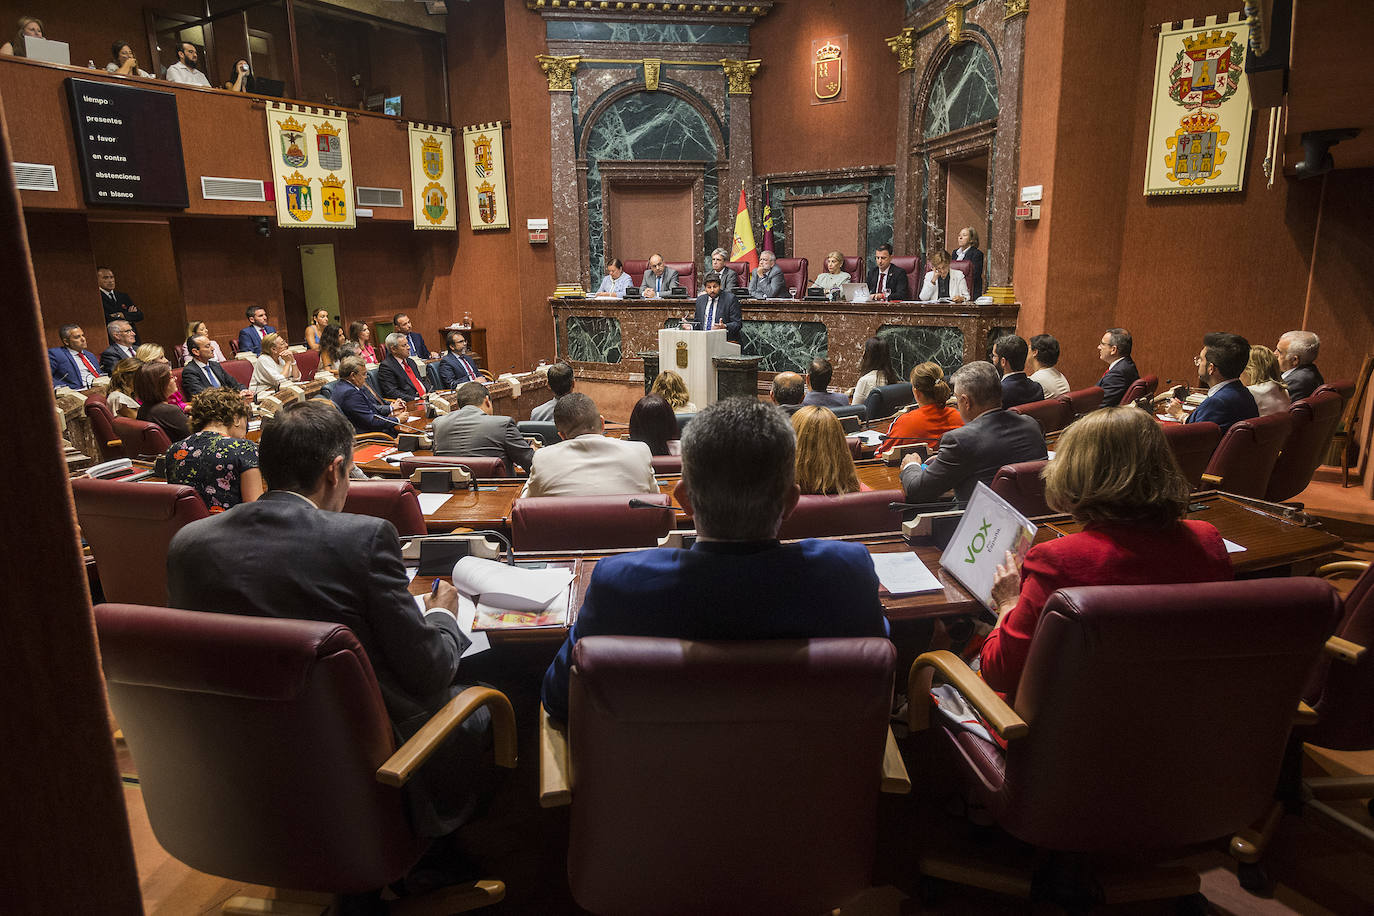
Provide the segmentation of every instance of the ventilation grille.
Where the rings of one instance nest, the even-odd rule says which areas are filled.
[[[255,201],[261,202],[266,200],[263,180],[201,176],[202,198],[209,200]]]
[[[50,165],[14,162],[13,167],[15,185],[21,190],[47,191],[55,193],[58,189],[55,168]]]
[[[403,191],[398,188],[379,188],[358,186],[356,189],[357,205],[361,207],[383,207],[400,208],[404,206]]]

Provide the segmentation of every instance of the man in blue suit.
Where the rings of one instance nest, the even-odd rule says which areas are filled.
[[[390,413],[391,406],[383,402],[367,389],[367,365],[361,357],[349,356],[340,361],[338,379],[331,390],[331,400],[350,421],[358,432],[377,432],[396,433],[397,423]]]
[[[264,308],[257,306],[250,306],[244,312],[250,324],[239,332],[237,344],[239,352],[248,351],[260,356],[262,352],[262,341],[268,334],[276,333],[276,328],[267,324],[267,315]]]
[[[47,350],[54,387],[66,387],[79,390],[89,388],[94,379],[104,376],[95,353],[86,349],[86,340],[83,329],[77,324],[65,324],[58,330],[64,346]]]
[[[1208,397],[1185,419],[1187,423],[1208,421],[1216,423],[1224,434],[1234,423],[1259,416],[1259,412],[1253,396],[1239,378],[1248,364],[1250,345],[1247,339],[1233,333],[1213,332],[1204,336],[1204,347],[1195,361],[1198,367],[1200,387],[1208,387]],[[1182,403],[1176,398],[1169,402],[1168,413],[1181,420],[1183,414]]]
[[[1044,399],[1044,393],[1040,384],[1030,379],[1024,371],[1029,352],[1027,341],[1017,335],[1005,335],[994,342],[992,362],[1001,375],[1002,407],[1006,409]]]
[[[1133,341],[1130,333],[1122,328],[1112,328],[1105,332],[1098,346],[1099,358],[1108,365],[1107,372],[1097,381],[1097,387],[1103,388],[1104,396],[1101,406],[1120,406],[1124,394],[1140,376],[1131,356]]]
[[[431,353],[428,349],[422,333],[413,330],[412,321],[406,313],[398,313],[392,317],[395,331],[404,335],[409,345],[410,354],[422,360],[427,360],[431,358]]]
[[[637,635],[702,640],[784,639],[888,636],[872,560],[863,544],[810,539],[782,546],[777,539],[778,527],[800,498],[794,475],[795,437],[786,416],[778,408],[748,397],[719,401],[696,414],[682,438],[683,473],[673,495],[694,517],[699,539],[691,550],[651,549],[610,557],[597,563],[577,620],[543,680],[542,703],[553,717],[566,721],[572,649],[579,638],[596,635]]]
[[[467,382],[483,380],[480,371],[467,351],[466,336],[460,331],[454,330],[447,333],[447,349],[438,365],[438,371],[443,389],[456,389]]]

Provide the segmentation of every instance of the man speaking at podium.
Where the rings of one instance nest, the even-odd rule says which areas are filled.
[[[701,330],[725,328],[728,342],[738,343],[742,321],[740,305],[731,291],[721,289],[721,280],[719,274],[712,272],[705,277],[704,284],[705,292],[696,298],[694,328]]]

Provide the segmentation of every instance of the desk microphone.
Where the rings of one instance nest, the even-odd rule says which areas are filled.
[[[967,501],[955,500],[953,501],[941,501],[921,503],[889,502],[888,511],[899,512],[913,511],[923,513],[962,510],[967,506]]]
[[[674,507],[671,504],[665,505],[636,498],[631,498],[628,502],[629,508],[642,508],[665,509],[669,511],[674,511]]]

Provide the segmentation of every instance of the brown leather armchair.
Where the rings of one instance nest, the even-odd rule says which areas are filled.
[[[1181,423],[1162,423],[1162,429],[1166,440],[1191,488],[1195,491],[1201,487],[1204,473],[1221,439],[1221,428],[1213,422],[1204,421],[1189,424]]]
[[[91,425],[100,453],[100,461],[109,461],[123,456],[122,443],[113,429],[115,416],[103,394],[91,391],[86,393],[86,399],[83,409]]]
[[[1101,407],[1105,392],[1099,387],[1093,386],[1088,388],[1072,391],[1060,396],[1061,400],[1068,404],[1073,414],[1073,418],[1076,419]]]
[[[1061,891],[1059,902],[1114,902],[1120,899],[1110,875],[1102,875],[1100,898],[1087,889],[1080,869],[1093,855],[1134,856],[1225,836],[1250,822],[1269,803],[1306,679],[1341,611],[1331,586],[1316,579],[1294,578],[1180,585],[1076,588],[1057,591],[1045,604],[1011,708],[949,651],[925,653],[912,665],[908,696],[923,697],[930,668],[955,685],[1006,743],[1006,748],[942,720],[935,726],[949,747],[972,796],[1008,834],[1052,854],[1034,876],[1008,875],[1004,866],[952,862],[935,854],[920,859],[921,875],[1019,893]],[[1198,875],[1178,867],[1157,872],[1147,887],[1158,897],[1187,896],[1197,905]],[[909,703],[911,730],[931,727],[930,703]]]
[[[843,258],[841,271],[849,273],[851,279],[850,282],[866,283],[866,264],[864,256],[847,256]]]
[[[1153,396],[1158,388],[1159,380],[1157,375],[1148,375],[1137,378],[1125,391],[1119,404],[1126,405],[1132,404],[1136,399],[1147,396]]]
[[[602,914],[674,914],[683,912],[826,913],[867,890],[871,881],[879,791],[908,792],[911,786],[888,727],[895,650],[889,640],[869,638],[774,641],[695,642],[639,637],[594,636],[581,639],[573,649],[569,720],[566,732],[544,716],[541,726],[541,805],[571,805],[568,872],[573,898],[584,908]]]
[[[891,264],[907,273],[909,296],[913,301],[919,295],[924,276],[920,269],[920,256],[898,256],[894,255],[891,259]]]
[[[1033,517],[1052,514],[1054,510],[1047,504],[1045,497],[1045,485],[1041,474],[1049,462],[1043,459],[1006,465],[998,470],[990,486],[993,491],[1006,500],[1024,516]]]
[[[1288,439],[1292,420],[1287,411],[1235,422],[1226,432],[1208,464],[1202,483],[1227,492],[1258,499],[1264,499],[1280,451]]]
[[[557,550],[653,547],[672,527],[674,519],[670,497],[665,493],[616,496],[524,497],[516,499],[511,510],[512,542],[516,550]],[[664,508],[633,508],[628,504],[633,499]]]
[[[71,486],[79,525],[95,560],[105,600],[124,603],[165,605],[168,599],[166,583],[166,558],[169,542],[181,528],[193,521],[208,517],[208,509],[191,487],[183,485],[73,478]]]
[[[1342,415],[1342,402],[1339,395],[1331,391],[1317,391],[1307,398],[1293,403],[1288,411],[1292,422],[1288,438],[1282,447],[1274,466],[1264,498],[1270,501],[1280,501],[1292,499],[1306,489],[1319,465],[1324,461]]]
[[[167,434],[158,424],[148,421],[116,416],[111,420],[115,435],[120,441],[124,456],[133,459],[150,459],[163,456],[171,444]]]
[[[348,494],[342,512],[374,516],[391,522],[400,536],[424,535],[427,531],[425,519],[420,507],[417,492],[408,480],[356,480],[350,482]]]
[[[496,763],[514,768],[516,755],[514,717],[507,697],[490,688],[470,687],[452,700],[399,749],[368,657],[349,628],[335,623],[254,617],[121,604],[101,604],[94,612],[109,697],[137,766],[141,792],[157,841],[174,857],[200,871],[234,880],[310,892],[359,894],[381,888],[407,874],[429,842],[413,834],[403,788],[443,739],[479,707],[490,709]],[[496,903],[505,895],[500,881],[480,881],[432,892],[453,912]],[[236,897],[226,905],[252,906],[252,902]]]
[[[779,534],[780,539],[794,539],[900,532],[902,524],[902,513],[888,508],[890,503],[904,501],[902,490],[870,490],[834,496],[814,495],[802,495],[793,511],[784,519]]]
[[[791,298],[798,299],[804,298],[809,275],[808,258],[777,258],[776,263],[783,274],[785,288],[791,288],[797,291]]]
[[[736,288],[747,290],[750,267],[749,262],[739,261],[731,261],[726,263],[726,267],[732,270],[736,274],[737,280]]]
[[[233,358],[219,363],[225,372],[246,388],[251,384],[252,373],[254,368],[254,363],[247,360]]]

